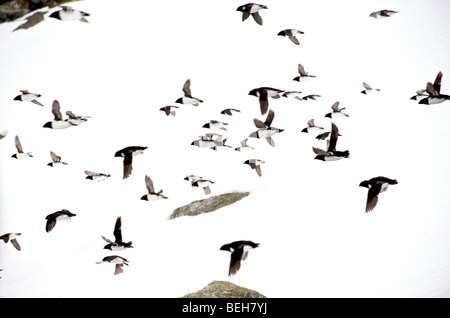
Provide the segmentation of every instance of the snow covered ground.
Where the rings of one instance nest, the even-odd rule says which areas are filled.
[[[116,1],[86,0],[70,4],[74,8],[90,13],[87,24],[79,21],[65,22],[50,18],[28,30],[13,31],[22,21],[0,24],[0,132],[8,134],[0,142],[0,233],[19,232],[20,253],[10,244],[0,243],[0,297],[178,297],[202,288],[213,280],[227,280],[270,297],[450,297],[450,153],[447,148],[450,133],[450,101],[427,107],[409,99],[415,92],[434,80],[440,70],[443,74],[441,93],[450,93],[450,19],[450,2],[445,0],[385,1],[264,1],[269,8],[261,11],[262,27],[251,18],[243,22],[236,8],[246,2],[236,1]],[[191,146],[191,142],[207,132],[221,133],[234,148],[255,129],[253,118],[262,119],[257,98],[247,94],[251,89],[264,86],[322,95],[316,100],[270,99],[270,107],[276,114],[272,125],[286,130],[274,136],[275,148],[264,140],[248,139],[255,151],[243,153],[227,149],[219,151]],[[167,220],[175,208],[206,197],[202,189],[193,188],[183,178],[191,173],[214,181],[211,195],[235,191],[251,191],[250,196],[234,204],[205,215]],[[328,132],[333,121],[339,128],[338,150],[350,150],[350,158],[334,162],[315,161],[312,146],[325,148],[325,142],[301,131],[311,117]],[[259,243],[234,277],[227,277],[230,253],[218,250],[222,244],[243,239]],[[381,175],[399,180],[380,196],[378,206],[370,213],[364,213],[367,189],[358,186],[361,181]],[[85,124],[60,131],[41,127],[52,118],[51,104],[58,99],[63,114],[69,109],[77,115],[92,116]],[[111,239],[116,218],[121,215],[123,240],[133,241],[134,249],[112,253],[103,249],[102,235]],[[149,147],[144,154],[135,158],[132,176],[122,180],[122,159],[113,157],[117,150],[133,145]],[[168,116],[158,110],[182,96],[182,85],[190,78],[192,95],[205,101],[197,107],[180,104],[175,116]],[[65,208],[77,215],[69,222],[59,222],[51,233],[45,233],[45,216]],[[156,190],[163,189],[168,200],[153,202],[139,200],[147,191],[143,176],[152,177]],[[124,256],[130,263],[121,275],[113,275],[115,265],[95,263],[112,254]],[[38,99],[44,106],[12,100],[23,88],[43,95]],[[287,27],[302,30],[299,47],[277,33]],[[323,117],[337,100],[351,117],[332,119]],[[13,138],[18,134],[25,152],[31,151],[35,157],[19,160],[10,157],[16,152]],[[110,173],[113,177],[99,183],[86,180],[84,170]],[[308,82],[294,82],[299,62],[316,77]],[[261,178],[243,162],[254,157],[265,161]],[[228,122],[227,131],[201,128],[211,119]],[[383,9],[399,11],[387,19],[370,18],[369,13]],[[69,165],[55,168],[49,167],[51,150]],[[363,80],[381,91],[371,95],[361,95]],[[242,112],[228,117],[219,112],[232,106]]]

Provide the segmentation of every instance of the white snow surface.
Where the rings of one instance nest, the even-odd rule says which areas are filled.
[[[443,73],[441,93],[450,94],[450,2],[446,0],[336,1],[263,1],[269,8],[260,11],[264,24],[258,26],[250,16],[244,23],[237,9],[244,1],[114,1],[86,0],[69,4],[74,8],[90,13],[87,23],[47,18],[56,8],[49,9],[43,22],[27,30],[13,31],[23,20],[0,24],[0,131],[8,135],[0,141],[0,234],[20,231],[21,252],[0,240],[0,297],[179,297],[195,291],[215,280],[226,280],[272,297],[450,297],[450,101],[427,107],[409,99],[415,92],[434,80],[439,70]],[[206,133],[222,133],[233,148],[240,146],[240,141],[256,130],[252,119],[262,119],[257,98],[247,94],[251,89],[264,86],[322,95],[317,100],[269,99],[270,107],[275,113],[274,126],[285,130],[273,136],[275,148],[262,139],[248,139],[253,152],[240,152],[229,149],[218,151],[191,146],[191,142]],[[201,188],[192,188],[184,178],[192,173],[213,181],[210,196],[235,191],[251,191],[247,198],[211,213],[168,220],[174,208],[208,197]],[[333,121],[339,128],[338,150],[350,150],[350,158],[332,162],[315,161],[312,146],[325,148],[325,142],[301,131],[311,117],[328,132]],[[262,245],[251,251],[236,276],[227,277],[230,254],[219,250],[222,245],[237,240],[251,240]],[[378,205],[371,213],[364,213],[367,189],[358,186],[361,181],[380,175],[399,180],[380,196]],[[66,110],[92,118],[79,126],[57,131],[41,127],[52,118],[51,104],[58,99],[64,118]],[[205,101],[198,106],[180,105],[175,116],[166,116],[159,108],[176,103],[186,79],[190,79],[192,95]],[[113,157],[116,151],[127,146],[147,146],[145,153],[134,158],[132,176],[122,180],[122,159]],[[121,215],[123,240],[133,242],[134,249],[109,253],[101,236],[112,239],[115,220]],[[76,214],[71,221],[59,222],[51,233],[45,233],[46,215],[65,208]],[[144,176],[151,176],[156,191],[162,190],[169,199],[156,202],[139,200],[147,192]],[[114,264],[95,263],[114,253],[130,261],[121,275],[114,275]],[[13,100],[22,88],[43,95],[38,99],[44,106]],[[302,30],[299,47],[276,33],[287,28]],[[333,119],[323,117],[337,100],[350,117]],[[31,151],[35,157],[15,160],[14,136],[18,134],[25,152]],[[299,62],[316,78],[304,83],[293,81]],[[87,181],[83,170],[110,173],[112,177],[102,182]],[[263,159],[262,178],[242,162],[248,159]],[[227,130],[209,130],[201,127],[211,119],[228,122]],[[388,19],[373,19],[368,14],[385,8],[399,12]],[[67,165],[52,169],[50,151],[57,153]],[[361,94],[363,81],[381,90],[368,96]],[[219,114],[224,108],[240,108],[241,113],[229,116]]]

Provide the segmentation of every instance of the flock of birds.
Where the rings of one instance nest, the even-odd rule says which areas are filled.
[[[234,148],[237,152],[255,149],[247,144],[248,138],[266,139],[270,146],[275,147],[273,136],[284,131],[272,125],[276,113],[269,107],[269,99],[274,98],[295,98],[301,100],[314,100],[321,95],[309,95],[300,97],[298,91],[290,91],[269,87],[259,87],[249,91],[249,95],[257,97],[261,114],[267,117],[263,120],[255,118],[253,122],[256,130],[241,142],[241,146]],[[325,128],[314,125],[314,119],[307,121],[307,126],[301,132],[310,134],[321,132],[315,139],[326,141],[327,145],[324,149],[312,147],[316,160],[326,161],[333,161],[350,158],[350,150],[337,150],[337,141],[340,136],[338,127],[335,123],[331,123],[331,130],[327,132],[322,132]],[[231,252],[231,258],[229,266],[229,276],[238,273],[242,261],[246,259],[249,250],[258,247],[259,243],[242,240],[223,245],[220,250]],[[397,180],[381,176],[360,182],[359,186],[368,188],[365,212],[370,212],[376,207],[379,195],[387,189],[389,185],[397,185]],[[89,116],[77,116],[71,111],[66,111],[67,119],[62,116],[60,103],[55,99],[52,105],[53,120],[44,123],[43,127],[50,129],[66,129],[78,126],[88,120]],[[428,82],[425,88],[417,91],[411,99],[419,100],[419,104],[436,104],[449,100],[450,96],[440,93],[442,74],[440,71],[434,82]],[[115,153],[115,157],[122,158],[123,162],[123,179],[129,178],[133,170],[133,157],[144,153],[146,146],[130,146],[119,150]],[[106,242],[105,249],[115,252],[133,248],[132,242],[124,242],[122,238],[122,218],[118,216],[113,230],[114,240],[101,236]],[[221,134],[207,133],[191,143],[192,146],[203,147],[217,150],[221,147],[231,148]],[[76,20],[87,22],[86,18],[89,14],[72,8],[68,6],[62,6],[60,10],[54,12],[48,16],[64,21]],[[263,21],[259,11],[269,8],[262,4],[248,3],[237,8],[242,14],[242,22],[251,16],[257,24],[262,25]],[[64,209],[46,216],[46,232],[52,231],[58,222],[77,216],[68,210]],[[188,78],[182,88],[184,95],[176,100],[176,104],[199,106],[203,101],[191,94],[191,83]],[[142,196],[140,200],[155,201],[167,199],[162,190],[156,191],[152,179],[145,174],[145,184],[148,192]],[[212,193],[210,187],[214,182],[195,175],[189,175],[184,179],[190,182],[193,187],[203,188],[205,195]],[[102,259],[99,263],[109,262],[115,265],[114,275],[123,273],[123,266],[130,262],[126,259],[117,255],[110,255]],[[37,100],[42,95],[21,89],[21,94],[15,97],[14,101],[31,102],[39,106],[45,106]],[[336,101],[331,107],[331,111],[324,116],[331,119],[350,117]],[[298,35],[305,33],[294,29],[284,29],[277,34],[289,38],[295,45],[299,45]],[[25,152],[22,147],[19,136],[15,136],[15,146],[18,152],[11,156],[16,159],[28,158],[34,156],[29,152]],[[6,243],[10,242],[17,250],[21,249],[17,239],[22,233],[5,233],[0,238]],[[261,165],[265,163],[262,159],[249,159],[243,162],[256,172],[258,176],[262,176]],[[292,80],[300,82],[307,80],[312,80],[317,76],[308,74],[302,64],[298,64],[298,75]],[[86,179],[96,181],[103,181],[112,175],[90,171],[85,171]],[[202,128],[227,130],[227,123],[216,120],[210,120]],[[383,18],[390,17],[398,12],[390,10],[382,10],[369,14],[374,18]],[[51,161],[48,165],[52,167],[59,165],[67,165],[60,156],[50,151]],[[166,106],[159,109],[168,116],[175,116],[179,106]],[[380,91],[363,82],[362,95]],[[241,112],[237,109],[228,108],[223,110],[220,114],[232,116]]]

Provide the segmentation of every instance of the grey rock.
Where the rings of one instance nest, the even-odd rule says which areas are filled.
[[[174,210],[169,219],[172,219],[183,216],[195,216],[200,214],[214,211],[223,207],[234,203],[249,195],[249,192],[231,192],[233,193],[228,193],[214,196],[204,199],[191,202],[190,204],[180,207]]]
[[[33,11],[46,7],[52,8],[66,3],[73,2],[70,0],[18,0],[2,1],[0,0],[0,23],[12,21],[16,20]]]
[[[213,281],[202,289],[196,292],[187,294],[181,298],[268,298],[261,294],[256,291],[236,285],[232,283],[225,281]]]

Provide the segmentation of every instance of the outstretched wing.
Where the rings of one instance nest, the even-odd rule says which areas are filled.
[[[60,111],[60,104],[58,100],[54,100],[54,101],[52,105],[52,112],[54,116],[55,120],[62,120],[62,115]]]
[[[190,89],[190,79],[186,80],[186,81],[183,86],[183,89],[182,89],[185,95],[185,96],[190,97],[192,97]]]
[[[145,177],[145,183],[149,193],[155,193],[153,183],[151,178],[147,175]]]
[[[121,216],[117,217],[113,234],[114,234],[116,244],[122,242],[121,225],[122,225],[121,220]]]

